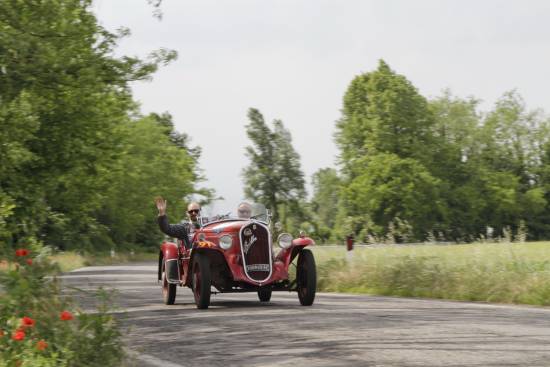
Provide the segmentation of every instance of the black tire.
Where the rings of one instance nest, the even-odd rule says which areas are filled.
[[[211,282],[210,261],[206,255],[199,253],[195,255],[193,262],[192,287],[193,292],[196,305],[198,309],[207,309],[210,303],[211,289]]]
[[[162,286],[163,300],[166,305],[173,305],[175,301],[176,295],[177,285],[168,283],[166,275],[166,272],[165,261],[163,261],[162,270]]]
[[[316,291],[316,267],[314,257],[311,251],[307,249],[303,249],[299,255],[297,269],[297,290],[300,303],[303,306],[311,306],[314,302]]]
[[[272,290],[270,289],[261,289],[259,290],[258,291],[258,297],[261,302],[269,302],[271,298],[272,294]]]

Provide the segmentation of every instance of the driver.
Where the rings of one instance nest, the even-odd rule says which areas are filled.
[[[238,216],[238,217],[244,219],[248,219],[251,217],[252,213],[252,207],[249,203],[245,202],[240,203],[237,210]]]
[[[167,201],[161,197],[158,197],[154,200],[158,210],[158,223],[161,231],[169,236],[177,238],[183,241],[186,248],[190,248],[190,235],[195,229],[200,228],[200,223],[197,221],[200,213],[200,205],[195,202],[189,203],[187,213],[189,221],[181,224],[169,224],[166,212]]]
[[[188,205],[187,210],[187,215],[189,220],[187,223],[192,230],[187,232],[191,232],[194,230],[192,229],[196,229],[200,228],[200,224],[198,220],[198,218],[200,214],[201,209],[200,205],[196,202],[192,202]]]

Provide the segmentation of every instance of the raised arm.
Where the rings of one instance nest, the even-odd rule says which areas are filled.
[[[189,239],[188,234],[188,230],[184,224],[170,224],[166,215],[166,208],[167,204],[166,200],[165,200],[160,197],[156,197],[155,202],[159,212],[158,217],[158,221],[159,227],[161,231],[169,236],[174,237],[180,239],[184,241],[186,247],[190,247]]]

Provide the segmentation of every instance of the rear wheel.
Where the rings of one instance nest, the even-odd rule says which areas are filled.
[[[303,249],[299,255],[297,269],[297,290],[300,304],[304,306],[310,306],[313,304],[316,292],[316,267],[314,257],[311,251],[307,249]]]
[[[270,289],[262,289],[258,290],[258,296],[260,301],[263,302],[269,302],[271,298],[272,292],[272,290]]]
[[[166,264],[164,260],[163,262],[162,281],[162,286],[163,300],[166,305],[173,305],[175,301],[176,295],[176,284],[172,284],[168,283],[167,277],[166,274]]]
[[[208,257],[205,255],[200,253],[195,255],[193,262],[193,269],[192,286],[195,302],[198,309],[207,309],[210,303],[211,287],[211,280],[210,265]]]

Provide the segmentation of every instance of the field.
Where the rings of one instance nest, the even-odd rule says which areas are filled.
[[[318,246],[314,249],[318,270],[318,287],[319,291],[360,293],[383,295],[437,298],[459,300],[530,304],[535,305],[550,305],[550,242],[534,242],[522,244],[512,243],[452,245],[430,245],[359,247],[354,250],[352,259],[347,260],[344,247],[328,247]]]

